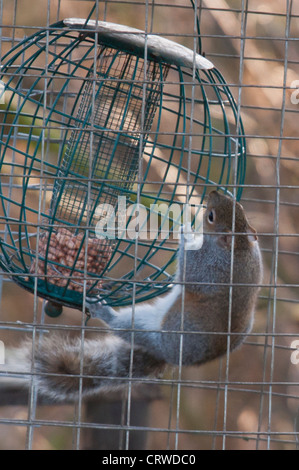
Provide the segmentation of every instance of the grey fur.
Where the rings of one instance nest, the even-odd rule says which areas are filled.
[[[158,298],[154,304],[139,304],[132,310],[127,308],[116,312],[112,308],[98,303],[89,306],[91,315],[100,317],[114,330],[114,334],[108,334],[94,340],[86,340],[82,345],[80,338],[70,339],[50,335],[35,352],[34,369],[36,384],[40,393],[56,400],[77,399],[79,391],[81,376],[83,397],[124,387],[130,378],[141,380],[159,375],[167,364],[178,364],[189,365],[200,364],[225,354],[228,348],[232,350],[240,345],[252,328],[254,310],[262,277],[262,264],[260,252],[254,229],[249,225],[242,206],[225,196],[212,192],[209,197],[204,220],[204,236],[202,248],[197,251],[185,251],[182,241],[178,254],[178,266],[175,286],[167,298]],[[32,347],[27,343],[23,348],[23,355],[27,370]],[[216,216],[215,223],[209,224],[208,213],[213,209]],[[233,285],[230,286],[232,265],[233,267]],[[83,361],[79,360],[83,350]],[[234,256],[232,261],[232,243]],[[234,219],[235,227],[231,226]]]

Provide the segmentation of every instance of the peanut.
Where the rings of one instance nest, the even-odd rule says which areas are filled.
[[[96,274],[100,274],[104,270],[112,255],[112,249],[106,240],[100,240],[93,238],[88,238],[82,243],[84,234],[81,232],[75,236],[69,229],[59,227],[50,233],[46,232],[40,235],[38,250],[39,255],[43,257],[47,257],[47,281],[60,287],[64,287],[82,293],[85,279],[87,288],[92,287],[97,280]],[[42,279],[45,275],[45,261],[39,258],[37,268],[35,259],[31,265],[29,271],[32,274],[37,273]],[[78,272],[86,269],[90,276],[86,275],[82,272]],[[102,280],[97,281],[98,286],[102,286]],[[85,242],[87,245],[87,256],[85,260],[86,248]],[[55,262],[52,266],[51,262]]]

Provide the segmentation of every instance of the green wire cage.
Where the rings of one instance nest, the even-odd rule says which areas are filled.
[[[73,18],[59,22],[28,37],[2,57],[1,78],[4,88],[5,103],[0,105],[1,115],[0,193],[1,267],[19,285],[54,303],[81,309],[84,295],[117,306],[145,300],[167,291],[173,280],[177,242],[173,235],[181,221],[170,215],[168,208],[173,204],[202,204],[210,186],[226,192],[236,188],[236,197],[240,200],[245,173],[245,143],[241,120],[234,99],[220,72],[204,57],[172,41],[131,28],[111,23]],[[144,225],[156,214],[157,232],[150,237],[128,236],[128,229],[134,225],[134,215],[141,206],[147,210]],[[162,236],[168,222],[169,237]],[[117,225],[121,230],[113,230]]]

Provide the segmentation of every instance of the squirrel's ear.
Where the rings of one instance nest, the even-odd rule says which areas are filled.
[[[249,225],[248,225],[247,229],[248,239],[249,241],[253,242],[257,240],[258,238],[256,234],[257,233],[255,229]]]
[[[232,240],[232,233],[230,232],[223,234],[219,236],[218,237],[218,243],[221,247],[230,249],[231,248]]]

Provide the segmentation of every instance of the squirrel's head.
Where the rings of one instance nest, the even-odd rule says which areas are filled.
[[[208,195],[207,206],[204,216],[204,232],[216,238],[217,243],[224,248],[231,248],[232,234],[235,234],[235,247],[243,247],[257,240],[256,230],[250,226],[243,208],[242,205],[230,197],[221,194],[216,191],[213,191]]]

